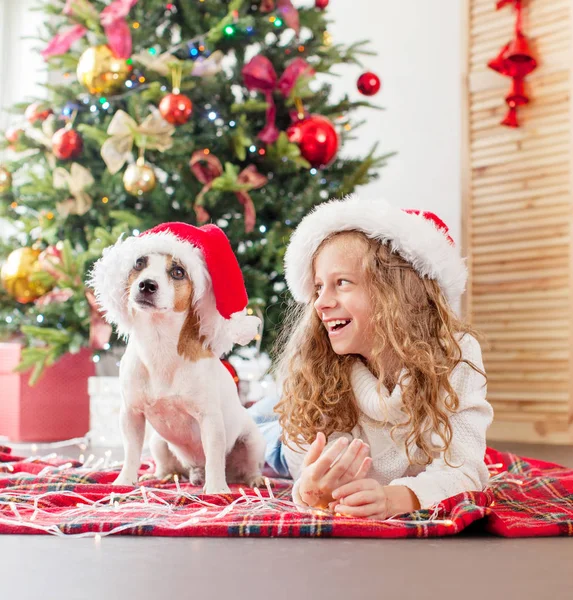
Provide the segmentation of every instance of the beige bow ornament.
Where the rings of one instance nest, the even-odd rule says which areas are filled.
[[[152,109],[152,113],[139,125],[132,117],[122,110],[116,112],[106,131],[110,137],[104,142],[101,151],[101,155],[110,173],[115,174],[120,170],[131,155],[134,143],[140,149],[154,149],[163,152],[171,147],[173,143],[172,136],[176,128],[164,120],[157,109]]]
[[[53,173],[53,184],[55,189],[67,189],[70,193],[73,196],[62,202],[58,202],[56,206],[59,214],[65,218],[71,214],[79,215],[83,215],[91,208],[93,201],[91,197],[86,191],[93,185],[95,180],[89,171],[84,167],[74,162],[72,163],[69,173],[65,168],[61,167],[56,168]]]

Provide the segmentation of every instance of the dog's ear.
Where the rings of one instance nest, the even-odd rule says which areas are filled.
[[[200,335],[200,319],[198,313],[192,303],[193,299],[191,294],[189,306],[185,320],[180,333],[177,348],[178,354],[188,360],[195,362],[201,359],[213,356],[212,352],[204,346],[205,338]]]

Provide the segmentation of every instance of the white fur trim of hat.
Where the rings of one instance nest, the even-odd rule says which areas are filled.
[[[312,260],[318,247],[327,237],[338,232],[357,230],[363,232],[369,237],[378,240],[411,264],[421,277],[436,280],[450,305],[455,305],[463,294],[467,279],[467,267],[454,246],[446,225],[434,213],[399,209],[382,200],[362,199],[355,195],[351,195],[341,200],[331,200],[318,205],[303,219],[291,237],[285,256],[285,274],[288,287],[297,302],[308,303],[314,295],[314,286]]]

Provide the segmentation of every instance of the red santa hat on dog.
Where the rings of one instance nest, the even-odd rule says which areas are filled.
[[[342,200],[332,200],[319,205],[303,219],[293,234],[285,255],[285,267],[287,284],[296,301],[309,302],[314,293],[312,261],[314,254],[324,239],[335,233],[351,230],[363,231],[368,237],[378,240],[411,264],[421,277],[436,280],[449,303],[455,305],[464,291],[467,278],[467,271],[464,260],[460,257],[448,232],[448,226],[433,213],[416,210],[404,210],[396,208],[384,201],[365,199],[352,195]]]
[[[246,307],[248,300],[243,278],[237,259],[224,232],[214,224],[197,227],[181,222],[172,222],[159,225],[136,236],[118,240],[116,244],[104,250],[102,258],[95,263],[89,283],[94,289],[97,301],[109,322],[116,325],[120,335],[130,335],[131,318],[128,312],[125,296],[128,275],[139,257],[154,253],[169,254],[183,263],[194,286],[193,302],[198,312],[201,326],[201,332],[214,352],[219,355],[229,351],[235,343],[246,344],[256,336],[260,319],[247,315]]]

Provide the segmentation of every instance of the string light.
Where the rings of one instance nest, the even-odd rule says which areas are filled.
[[[276,18],[273,23],[276,28],[281,27],[283,25],[283,21],[279,18]]]
[[[109,198],[107,197],[103,197],[102,199],[102,203],[107,204],[109,202]]]
[[[224,31],[225,35],[230,36],[234,35],[235,31],[235,28],[231,25],[227,25],[224,29]]]
[[[134,29],[138,29],[140,27],[140,23],[138,22],[134,22],[132,25],[132,26]]]
[[[36,321],[39,323],[42,323],[44,321],[44,317],[43,315],[39,315],[36,317]]]
[[[208,117],[211,121],[214,121],[217,117],[217,113],[213,112],[215,111],[210,111],[212,112],[209,112]]]

